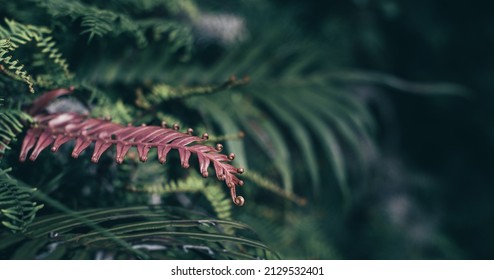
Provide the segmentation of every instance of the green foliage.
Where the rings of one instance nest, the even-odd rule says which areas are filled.
[[[331,236],[327,236],[325,229],[324,220],[320,214],[316,212],[307,211],[307,209],[300,209],[292,211],[287,215],[265,206],[258,206],[253,209],[248,209],[257,215],[242,215],[243,220],[256,229],[261,238],[270,244],[274,250],[287,259],[341,259],[342,257],[335,246],[336,240]],[[283,230],[287,228],[291,230]]]
[[[36,189],[32,188],[28,188],[20,185],[17,181],[13,179],[7,174],[10,170],[0,170],[0,220],[3,226],[15,232],[23,232],[26,228],[35,218],[36,214],[44,205],[31,201],[32,196]]]
[[[52,207],[66,213],[59,221],[65,221],[70,218],[80,221],[82,226],[88,226],[95,230],[94,235],[99,238],[104,237],[109,238],[111,246],[102,242],[83,247],[69,240],[63,240],[64,245],[52,252],[52,240],[45,235],[33,236],[37,223],[19,239],[20,235],[16,235],[9,239],[8,234],[2,236],[3,248],[14,258],[72,258],[84,255],[94,259],[96,252],[106,248],[110,252],[118,252],[119,257],[132,258],[136,257],[143,258],[141,254],[129,249],[128,241],[138,247],[142,245],[145,251],[147,247],[174,247],[179,249],[169,250],[146,257],[161,258],[261,258],[272,256],[262,244],[241,237],[241,231],[246,227],[234,222],[211,221],[211,227],[218,229],[207,232],[195,230],[205,219],[186,224],[192,218],[172,215],[172,210],[166,211],[172,220],[179,224],[179,229],[190,229],[174,233],[173,226],[170,233],[158,233],[146,227],[144,223],[140,229],[136,220],[120,221],[123,225],[135,227],[144,240],[158,236],[166,236],[164,240],[173,239],[183,240],[183,244],[162,242],[152,245],[139,243],[137,239],[128,240],[126,236],[113,233],[84,215],[85,211],[72,211],[51,198],[46,198],[45,202]],[[181,59],[185,58],[190,52],[192,41],[189,27],[176,21],[149,17],[145,19],[132,18],[138,14],[152,12],[148,5],[144,3],[132,11],[124,9],[125,3],[116,3],[103,8],[81,2],[51,1],[32,1],[54,20],[49,24],[56,28],[56,36],[67,29],[59,30],[57,25],[68,19],[74,22],[80,22],[81,31],[73,34],[89,35],[89,41],[98,47],[98,40],[110,34],[114,38],[130,35],[136,38],[137,45],[142,49],[155,47],[149,45],[149,39],[160,41],[163,37],[169,41],[171,53],[181,51]],[[3,55],[16,50],[18,46],[35,40],[43,55],[26,56],[27,52],[22,52],[29,68],[44,67],[49,60],[55,61],[67,74],[67,65],[55,48],[52,37],[44,37],[50,33],[48,29],[7,21],[10,30],[3,29],[2,37],[6,37]],[[132,108],[125,99],[112,95],[112,89],[100,87],[82,74],[70,82],[83,94],[88,94],[85,101],[92,106],[91,114],[99,116],[111,116],[119,122],[132,122],[140,112]],[[193,177],[175,182],[176,193],[202,193],[210,203],[212,211],[221,219],[232,219],[232,206],[223,190],[216,185],[207,186],[200,179]],[[31,117],[20,111],[10,110],[2,113],[2,136],[6,141],[4,148],[23,128],[24,121]],[[32,88],[36,79],[41,87],[52,87],[61,84],[55,82],[59,77],[55,69],[47,69],[51,72],[36,75],[35,79],[25,72],[21,72],[23,65],[14,74],[4,70],[7,77],[18,79],[22,73]],[[171,15],[178,16],[184,11],[191,17],[194,13],[193,4],[181,1],[173,5],[168,1],[162,6],[170,11]],[[59,190],[61,184],[68,184],[63,178],[65,172],[49,179],[45,190]],[[5,85],[7,99],[18,103],[26,99],[16,97],[15,87],[7,87],[8,81]],[[22,193],[10,193],[3,203],[9,206],[26,195]],[[21,225],[6,221],[6,225],[13,229],[24,229],[28,221]],[[15,16],[17,11],[12,5],[8,5],[6,10],[14,11]],[[14,41],[19,45],[8,45],[13,38],[22,38]],[[2,62],[14,64],[9,56]],[[127,205],[132,204],[133,199],[126,203],[122,201],[117,203]],[[13,218],[10,207],[5,213]],[[44,226],[57,226],[53,221]],[[228,83],[217,89],[229,87]],[[12,165],[10,158],[5,164]],[[11,251],[20,244],[19,250]],[[34,215],[25,218],[34,219]],[[73,232],[80,231],[74,227]],[[250,245],[254,250],[247,249]],[[37,222],[43,223],[43,218]],[[72,106],[67,103],[68,109]],[[216,90],[211,88],[208,92]]]
[[[151,89],[151,94],[145,95],[140,92],[138,92],[137,100],[136,101],[137,105],[145,109],[149,109],[152,107],[151,104],[155,107],[170,100],[177,99],[189,98],[195,96],[207,95],[222,91],[227,90],[231,88],[248,83],[248,79],[238,80],[234,77],[232,77],[225,82],[219,85],[198,86],[194,87],[188,87],[174,88],[166,84],[158,84],[154,85]]]
[[[1,108],[0,111],[0,157],[2,157],[6,149],[10,149],[9,143],[13,141],[19,133],[21,133],[25,125],[25,123],[31,121],[31,117],[27,114],[19,110]]]
[[[68,215],[52,215],[39,219],[28,227],[23,240],[15,235],[4,234],[0,236],[2,240],[0,251],[11,252],[12,259],[104,259],[108,258],[119,259],[153,258],[158,259],[276,259],[277,255],[253,237],[251,229],[245,225],[237,222],[210,219],[198,213],[179,209],[156,207],[131,207],[127,208],[92,209],[79,212],[78,216]],[[131,247],[124,247],[114,241],[116,239],[126,243]],[[225,232],[235,232],[234,236]]]
[[[5,68],[1,69],[10,76],[22,80],[27,83],[31,92],[34,92],[34,82],[31,76],[27,72],[23,70],[24,66],[23,65],[19,65],[17,60],[12,61],[12,56],[8,56],[8,53],[16,49],[9,39],[0,39],[0,62],[7,64],[9,69],[16,71],[13,73],[9,72],[5,72]]]
[[[163,195],[168,196],[179,193],[200,193],[207,199],[217,217],[223,220],[232,220],[232,205],[230,199],[225,194],[222,188],[217,184],[211,184],[205,185],[202,178],[196,175],[190,175],[186,178],[188,179],[171,182],[164,185],[156,184],[148,184],[140,188],[133,188],[132,191],[143,192],[156,195]]]
[[[392,100],[403,98],[405,92],[428,96],[464,95],[464,88],[445,83],[435,84],[413,82],[380,72],[348,70],[360,65],[361,57],[386,61],[377,25],[358,22],[370,11],[355,8],[375,1],[354,1],[345,8],[353,17],[307,17],[306,11],[329,13],[339,9],[318,9],[318,5],[335,7],[341,4],[292,1],[272,1],[94,0],[30,0],[3,2],[0,17],[8,19],[0,28],[0,92],[6,105],[0,112],[0,152],[5,152],[1,164],[4,170],[12,169],[9,180],[41,190],[33,194],[47,206],[37,215],[0,216],[11,225],[0,232],[0,249],[4,258],[21,259],[174,258],[223,259],[278,258],[277,252],[284,258],[372,258],[393,256],[421,258],[434,249],[443,257],[454,242],[441,235],[440,227],[431,222],[414,201],[428,196],[434,188],[391,159],[405,160],[392,140],[398,138]],[[18,163],[20,144],[13,140],[23,137],[28,129],[51,126],[24,113],[37,96],[28,94],[25,84],[39,92],[74,87],[71,97],[62,97],[38,110],[40,114],[67,111],[95,118],[112,118],[111,122],[136,128],[143,124],[157,126],[165,122],[176,129],[201,137],[210,147],[225,141],[225,154],[235,153],[234,166],[246,168],[242,178],[247,184],[238,190],[247,200],[243,208],[234,207],[223,187],[181,168],[183,154],[171,152],[165,164],[140,162],[140,153],[149,146],[142,142],[139,150],[131,147],[122,165],[113,161],[118,152],[110,146],[94,165],[86,151],[78,161],[68,157],[72,148],[70,143],[60,147],[60,153],[50,153],[49,140],[37,142],[39,154],[36,162]],[[3,203],[10,209],[26,198],[29,206],[31,191],[12,185],[5,189],[27,191],[9,192]],[[430,244],[413,234],[426,231],[443,245]],[[191,159],[191,169],[200,169],[205,161]],[[411,250],[392,249],[393,239]],[[110,135],[94,133],[101,145]],[[153,147],[149,152],[149,159],[159,157]],[[397,210],[413,216],[395,217]],[[81,143],[86,135],[71,135]],[[57,138],[64,133],[52,131]]]
[[[295,203],[300,206],[306,206],[307,200],[296,195],[295,193],[287,191],[287,190],[279,185],[275,182],[263,176],[259,173],[254,171],[249,171],[244,174],[244,178],[250,182],[255,184],[261,188],[265,189],[272,193],[277,195],[283,198],[291,201]]]
[[[84,30],[80,34],[89,34],[89,41],[91,41],[95,35],[101,37],[110,34],[117,36],[123,33],[127,32],[134,36],[137,43],[141,46],[145,46],[147,42],[142,31],[137,24],[128,17],[122,14],[118,14],[108,10],[99,9],[93,6],[89,6],[77,1],[70,2],[58,0],[51,0],[49,1],[35,1],[39,7],[46,9],[47,13],[54,17],[68,17],[73,21],[81,18],[81,26]]]
[[[195,70],[199,74],[192,77],[195,82],[205,79],[219,79],[213,73],[249,73],[252,82],[243,87],[209,97],[197,97],[186,101],[191,108],[198,108],[219,126],[223,134],[234,134],[242,130],[255,142],[266,158],[278,172],[288,193],[294,194],[294,177],[298,164],[307,166],[309,178],[315,191],[320,187],[322,173],[331,173],[346,200],[350,200],[350,191],[348,185],[348,172],[344,154],[347,150],[357,158],[358,169],[365,170],[364,154],[361,149],[362,144],[372,150],[375,131],[375,125],[368,109],[360,103],[339,85],[337,81],[326,80],[324,75],[316,73],[309,75],[304,74],[304,66],[317,62],[317,57],[299,58],[304,64],[293,64],[281,69],[275,74],[269,74],[270,69],[276,68],[279,62],[294,56],[303,54],[288,52],[272,61],[262,62],[264,55],[268,53],[274,41],[284,40],[280,37],[272,36],[261,43],[243,46],[233,50],[209,69]],[[244,149],[237,141],[229,141],[228,146],[231,150],[240,151]],[[318,146],[326,153],[325,160],[318,159],[316,150]],[[294,150],[299,150],[300,160],[292,159]],[[181,75],[187,75],[178,70],[174,79]],[[321,165],[331,167],[325,171]],[[295,41],[291,46],[298,46]],[[259,65],[263,67],[253,67]]]
[[[250,168],[245,177],[249,182],[277,196],[280,201],[291,200],[297,205],[304,205],[308,199],[302,198],[298,194],[309,197],[316,195],[329,171],[331,183],[325,185],[324,193],[338,185],[349,200],[348,172],[344,151],[346,142],[372,141],[373,125],[368,111],[351,96],[340,93],[340,86],[320,78],[320,73],[306,73],[305,69],[311,65],[324,65],[314,44],[311,56],[304,56],[307,45],[290,38],[291,45],[270,60],[266,60],[266,55],[273,55],[273,47],[279,41],[288,39],[276,31],[270,31],[261,38],[232,46],[207,62],[201,62],[202,56],[192,56],[188,63],[178,63],[176,59],[192,55],[191,31],[203,12],[191,2],[173,1],[130,1],[101,3],[51,0],[47,1],[31,1],[48,17],[39,19],[53,27],[55,36],[66,47],[84,49],[75,56],[68,56],[76,74],[71,83],[76,87],[75,96],[90,108],[90,114],[95,117],[110,116],[119,123],[183,123],[208,130],[214,139],[227,139],[227,148],[236,154],[236,165]],[[234,219],[234,212],[222,189],[188,173],[183,173],[171,167],[174,158],[164,168],[150,164],[141,167],[132,162],[132,151],[131,161],[120,167],[101,163],[99,168],[108,175],[107,179],[97,179],[93,173],[85,172],[88,179],[80,178],[84,185],[75,187],[87,190],[87,202],[78,204],[81,209],[105,206],[130,206],[144,201],[135,197],[135,190],[153,197],[160,196],[159,202],[177,204],[182,208],[194,205],[172,199],[178,195],[193,197],[199,193],[204,199],[196,206],[223,220]],[[43,175],[51,184],[45,188],[59,192],[56,196],[62,198],[67,195],[65,188],[75,183],[67,181],[71,175],[59,175],[50,170]],[[107,185],[117,195],[112,201],[103,201],[95,189]],[[59,34],[64,34],[76,41],[87,36],[90,42],[84,47],[74,46],[68,38],[62,38]],[[164,33],[170,44],[165,52],[157,52]],[[157,18],[151,13],[153,9],[164,9],[168,17]],[[245,192],[261,195],[260,204],[264,203],[263,192],[251,188]],[[250,76],[244,79],[224,78],[232,75]],[[52,156],[41,156],[40,161],[49,163]],[[135,39],[137,49],[127,40],[129,35]],[[26,253],[28,259],[36,254],[21,251],[16,257]],[[308,179],[311,183],[309,188],[301,188]],[[57,76],[53,73],[45,78],[49,81]],[[308,166],[308,177],[300,166]],[[157,173],[166,171],[167,175],[165,179]],[[83,170],[93,170],[79,162]],[[115,175],[124,169],[128,175]],[[335,122],[335,126],[326,126],[327,121]],[[297,63],[283,64],[291,58]],[[17,13],[12,4],[7,10]],[[294,215],[288,207],[287,216]],[[230,135],[245,135],[244,139]],[[358,154],[358,148],[348,150]],[[236,234],[230,228],[225,233]],[[324,150],[325,154],[318,153],[319,148]],[[331,166],[323,170],[319,166]],[[103,48],[103,43],[112,46]],[[309,96],[300,101],[300,96]]]
[[[90,5],[77,1],[68,2],[62,0],[34,1],[38,7],[45,9],[46,13],[55,18],[68,18],[72,21],[80,21],[80,25],[82,29],[81,34],[88,34],[88,41],[92,41],[96,37],[103,37],[108,35],[119,36],[123,34],[127,34],[133,36],[137,45],[141,48],[148,46],[149,40],[146,36],[146,32],[151,31],[153,40],[160,40],[163,36],[163,34],[167,34],[168,41],[172,44],[171,48],[175,51],[183,47],[187,49],[185,58],[191,50],[191,36],[190,31],[176,21],[162,18],[155,18],[142,20],[133,18],[129,11],[136,13],[148,13],[153,10],[149,7],[163,6],[158,0],[154,3],[136,2],[118,3],[118,2],[110,4],[111,9],[113,5],[114,10],[110,9],[103,9],[99,8],[95,5]],[[180,3],[170,4],[163,4],[166,8],[175,13],[193,7],[192,3],[180,5]]]
[[[21,46],[25,45],[33,41],[36,42],[36,46],[47,59],[62,69],[66,76],[69,74],[66,60],[62,58],[62,56],[58,49],[55,47],[55,43],[50,35],[51,31],[44,27],[39,27],[31,25],[25,25],[12,20],[6,19],[7,28],[0,26],[0,63],[5,64],[6,67],[2,66],[1,70],[8,75],[16,79],[22,80],[28,85],[31,92],[34,92],[34,86],[35,82],[31,75],[24,69],[26,67],[18,61],[20,60],[13,58],[12,53]]]

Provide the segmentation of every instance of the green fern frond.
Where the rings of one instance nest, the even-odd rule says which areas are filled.
[[[251,82],[244,87],[213,95],[195,96],[182,101],[190,108],[198,110],[215,128],[219,128],[218,134],[235,134],[244,130],[247,141],[253,141],[261,153],[251,157],[244,153],[244,142],[232,140],[226,143],[228,148],[234,150],[244,162],[240,164],[247,167],[247,161],[261,161],[265,164],[264,168],[275,169],[287,193],[294,194],[294,184],[310,181],[315,194],[319,193],[323,176],[331,175],[323,183],[334,185],[338,185],[346,201],[350,201],[350,185],[354,183],[349,181],[354,170],[358,172],[366,169],[365,154],[367,149],[373,149],[375,130],[374,118],[366,107],[348,90],[341,86],[341,81],[334,79],[327,79],[328,70],[318,71],[309,70],[318,68],[324,55],[319,48],[310,48],[303,42],[291,42],[279,47],[278,42],[288,40],[277,34],[268,32],[262,39],[258,38],[232,48],[213,63],[204,67],[197,65],[178,66],[166,76],[163,87],[156,87],[154,96],[167,96],[153,100],[162,100],[174,94],[172,83],[206,84],[223,80],[225,74],[249,75]],[[304,174],[296,171],[301,168],[308,171]]]
[[[114,99],[105,91],[91,84],[86,82],[82,82],[79,86],[81,90],[87,91],[89,96],[87,97],[88,103],[93,105],[91,109],[91,115],[97,117],[106,116],[104,117],[109,117],[116,122],[124,124],[131,123],[133,120],[133,112],[132,107],[126,106],[120,98]]]
[[[27,114],[19,110],[7,109],[0,109],[0,159],[6,149],[10,149],[8,145],[14,140],[18,134],[22,132],[25,122],[30,122],[32,121],[31,117]]]
[[[183,61],[188,61],[191,56],[193,43],[194,39],[192,35],[192,31],[190,27],[182,23],[167,19],[148,19],[146,20],[136,20],[136,22],[143,30],[149,30],[152,35],[153,40],[156,42],[164,41],[168,52],[173,53],[183,50],[180,60]]]
[[[185,15],[191,18],[195,17],[199,13],[198,8],[194,1],[190,0],[111,0],[112,4],[122,9],[127,9],[136,10],[144,12],[151,12],[161,8],[164,9],[173,15]]]
[[[325,231],[324,227],[325,221],[316,213],[309,210],[309,208],[299,209],[292,209],[282,213],[271,207],[256,205],[252,215],[243,215],[242,219],[258,230],[259,236],[273,246],[283,259],[322,259],[326,260],[333,259],[341,259],[340,253],[337,249],[336,242],[331,240],[331,236]]]
[[[203,179],[196,175],[189,175],[186,179],[174,181],[168,183],[164,185],[159,185],[155,184],[151,185],[146,185],[140,189],[134,188],[131,190],[135,191],[144,192],[152,194],[169,195],[179,193],[199,193],[203,195],[211,205],[218,218],[224,220],[232,220],[232,205],[230,200],[220,186],[216,184],[205,184]]]
[[[146,45],[147,41],[143,32],[135,22],[131,20],[128,16],[108,10],[100,9],[94,6],[87,5],[77,1],[50,0],[48,1],[35,1],[38,6],[46,9],[47,13],[54,17],[68,17],[74,20],[80,19],[83,29],[82,34],[89,34],[89,41],[91,41],[95,36],[102,37],[109,34],[119,35],[123,33],[129,33],[136,38],[138,45],[142,47]]]
[[[225,99],[213,97],[207,98],[200,97],[196,98],[191,98],[186,100],[188,107],[197,108],[204,115],[213,122],[219,126],[222,131],[217,134],[229,135],[238,133],[240,131],[245,131],[236,119],[232,118],[235,114],[229,112],[234,108],[228,108],[228,104]],[[246,169],[248,169],[248,165],[245,148],[243,142],[238,140],[232,140],[225,142],[227,149],[236,153],[238,159],[237,160],[238,164],[242,166]],[[231,94],[230,92],[226,92],[222,94]]]
[[[373,144],[376,126],[368,108],[348,90],[341,86],[341,80],[327,78],[327,72],[308,72],[307,68],[320,64],[321,53],[317,50],[307,55],[307,46],[301,43],[286,44],[274,54],[272,44],[276,41],[283,41],[275,35],[259,44],[256,40],[232,50],[207,69],[187,69],[187,74],[177,70],[172,80],[182,76],[191,77],[196,82],[221,79],[222,73],[249,74],[252,82],[247,86],[231,92],[203,98],[199,97],[186,102],[192,108],[197,108],[226,134],[245,131],[248,139],[252,139],[278,172],[288,193],[294,193],[293,188],[294,181],[304,182],[306,178],[300,178],[296,175],[297,166],[304,166],[316,194],[319,192],[323,174],[330,174],[331,179],[324,181],[338,186],[346,202],[350,202],[350,170],[364,173],[366,169],[365,161],[367,150],[374,150]],[[279,66],[288,58],[291,64]],[[234,151],[243,151],[241,147],[236,147]],[[264,59],[272,53],[272,59]],[[234,144],[243,146],[243,144],[230,141]],[[349,163],[349,158],[357,159]],[[330,166],[325,170],[320,166]],[[293,151],[299,155],[296,159]]]
[[[35,82],[31,75],[24,69],[26,67],[17,60],[14,59],[11,53],[20,47],[34,41],[42,53],[46,55],[48,59],[61,68],[66,76],[69,76],[68,64],[60,52],[55,46],[55,43],[50,35],[51,31],[44,27],[40,27],[22,24],[12,20],[6,19],[7,28],[0,26],[0,63],[6,64],[4,66],[0,65],[3,72],[12,77],[23,81],[28,85],[31,92],[34,92],[34,86]]]
[[[23,81],[28,85],[30,92],[34,93],[34,82],[33,78],[29,75],[27,71],[23,70],[24,66],[23,64],[20,64],[18,60],[14,60],[10,53],[15,50],[15,45],[8,39],[0,39],[0,63],[6,64],[8,71],[4,66],[0,64],[0,70],[9,76],[15,79],[18,79]]]
[[[306,205],[307,201],[305,198],[300,197],[293,193],[288,191],[284,188],[280,186],[272,180],[263,176],[260,173],[250,170],[243,174],[243,178],[254,183],[260,187],[269,191],[277,195],[293,202],[300,206]]]
[[[18,184],[17,181],[11,178],[6,174],[11,170],[0,170],[0,220],[3,226],[4,226],[15,232],[20,231],[20,232],[24,231],[29,224],[33,221],[37,212],[44,206],[31,201],[32,193],[36,191],[36,189],[23,187]]]
[[[49,59],[50,59],[54,62],[53,63],[59,66],[67,77],[70,75],[67,62],[63,57],[59,50],[55,47],[57,45],[54,41],[52,36],[45,36],[47,37],[43,37],[37,42],[37,46],[42,49],[41,52],[47,55]]]
[[[77,1],[50,0],[48,1],[35,1],[39,7],[46,9],[47,13],[52,16],[57,18],[62,17],[68,17],[75,21],[80,19],[83,30],[80,34],[88,34],[88,40],[90,41],[95,37],[103,37],[107,35],[111,35],[118,36],[125,33],[135,37],[138,46],[142,48],[147,46],[150,43],[145,34],[147,30],[151,29],[155,40],[159,40],[164,33],[168,34],[168,41],[171,42],[172,52],[184,47],[187,49],[186,53],[190,53],[190,49],[192,45],[192,39],[190,30],[183,25],[171,20],[157,19],[159,18],[143,20],[134,19],[129,11],[136,13],[145,11],[150,4],[140,3],[133,3],[132,9],[119,9],[122,11],[116,11],[109,9],[104,9]],[[165,3],[158,3],[161,5],[165,4],[165,8],[183,10],[186,8],[174,5],[169,5]],[[116,6],[129,7],[130,3],[115,4]]]
[[[219,220],[212,220],[199,213],[173,208],[157,207],[136,207],[86,210],[78,212],[79,218],[68,214],[47,216],[36,221],[29,226],[25,233],[25,237],[20,240],[18,236],[0,235],[1,239],[0,250],[12,249],[16,252],[12,255],[14,259],[54,259],[78,258],[95,259],[102,253],[114,259],[124,258],[129,259],[136,258],[135,253],[117,244],[112,238],[117,238],[131,244],[132,250],[137,250],[156,259],[170,258],[189,259],[201,258],[214,259],[265,259],[278,258],[276,254],[253,236],[250,228],[238,222]],[[101,228],[100,230],[88,229],[86,224],[81,222],[81,218]],[[236,235],[228,234],[226,229],[234,231]]]
[[[81,34],[89,33],[89,41],[91,41],[94,36],[102,37],[108,34],[120,35],[121,33],[128,32],[134,36],[139,47],[145,47],[148,43],[143,32],[136,23],[132,21],[129,17],[109,11],[96,9],[97,8],[91,8],[81,12],[82,20],[81,26],[86,29]]]
[[[144,95],[142,92],[138,92],[137,97],[136,104],[145,109],[151,108],[151,103],[155,108],[167,101],[175,99],[180,99],[212,94],[230,89],[248,83],[248,78],[246,78],[239,80],[235,77],[231,77],[223,83],[216,85],[210,85],[186,87],[174,87],[170,85],[162,83],[154,85],[151,89],[151,94]]]

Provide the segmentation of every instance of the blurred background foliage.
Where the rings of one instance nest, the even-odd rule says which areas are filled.
[[[0,62],[0,87],[3,139],[0,184],[1,258],[253,258],[328,259],[492,259],[494,218],[491,157],[494,146],[492,80],[494,57],[488,55],[494,44],[493,4],[488,1],[442,1],[380,0],[318,1],[272,0],[228,1],[128,0],[122,1],[0,0],[0,17],[11,21],[2,22]],[[72,160],[68,147],[54,154],[45,151],[36,162],[18,163],[19,146],[30,121],[20,109],[44,91],[74,85],[74,95],[50,106],[51,111],[67,110],[87,113],[96,117],[111,116],[115,122],[139,124],[180,123],[182,130],[192,126],[197,134],[210,133],[210,144],[224,143],[227,151],[237,154],[233,165],[245,168],[245,186],[238,191],[247,199],[244,207],[235,207],[226,195],[227,189],[213,179],[200,179],[193,170],[182,170],[177,156],[164,165],[155,162],[141,163],[131,154],[123,165],[117,165],[109,154],[94,165],[87,155]],[[31,44],[21,24],[32,24],[42,37],[52,36],[52,44],[40,38],[41,44]],[[25,72],[16,72],[7,54],[23,63]],[[36,93],[28,93],[31,82]],[[21,44],[13,50],[10,42]]]

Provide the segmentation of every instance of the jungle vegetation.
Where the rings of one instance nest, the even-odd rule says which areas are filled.
[[[0,259],[467,259],[492,258],[493,241],[492,170],[493,133],[492,64],[488,51],[493,46],[492,5],[478,0],[466,7],[459,1],[425,1],[366,0],[342,1],[290,1],[96,0],[0,0]]]

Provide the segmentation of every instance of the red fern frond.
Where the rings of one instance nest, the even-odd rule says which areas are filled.
[[[244,173],[243,168],[237,168],[229,164],[234,158],[234,154],[226,155],[220,153],[223,148],[221,144],[217,144],[216,148],[200,143],[209,139],[206,133],[201,137],[193,136],[190,128],[187,133],[178,132],[178,125],[168,128],[165,124],[161,126],[124,126],[114,123],[107,119],[97,119],[70,112],[47,114],[39,113],[41,107],[48,101],[45,100],[68,92],[60,90],[47,93],[49,96],[32,105],[30,112],[40,114],[34,115],[35,126],[29,129],[23,141],[20,156],[20,161],[26,161],[30,152],[29,159],[33,162],[43,150],[52,144],[51,151],[56,152],[60,146],[71,140],[75,140],[75,145],[71,155],[76,158],[94,142],[94,149],[91,159],[94,163],[98,162],[102,154],[112,146],[116,145],[116,162],[120,164],[131,147],[136,147],[141,161],[147,161],[150,148],[156,148],[159,162],[165,164],[169,151],[178,150],[182,167],[188,168],[191,154],[195,154],[198,159],[200,172],[204,178],[209,176],[208,169],[212,162],[218,180],[224,181],[230,190],[233,202],[240,206],[244,204],[244,197],[236,195],[236,186],[242,186],[244,182],[235,175]]]

